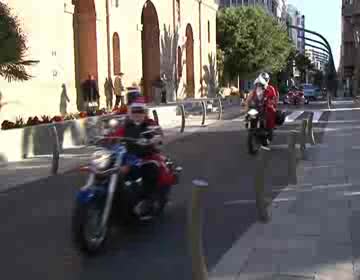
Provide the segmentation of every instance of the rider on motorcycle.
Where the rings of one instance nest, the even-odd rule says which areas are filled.
[[[277,96],[276,92],[273,87],[269,86],[267,77],[262,74],[261,73],[254,83],[255,88],[249,95],[246,101],[245,106],[245,110],[248,111],[250,106],[255,106],[259,112],[264,112],[266,121],[265,122],[265,127],[268,131],[269,135],[269,141],[272,141],[273,135],[273,130],[276,125],[276,114],[277,100]]]
[[[132,166],[125,164],[122,171],[130,175],[134,173],[140,172],[145,193],[144,194],[144,199],[135,207],[135,211],[142,212],[143,207],[147,207],[143,203],[149,202],[154,203],[155,201],[154,197],[159,189],[165,187],[172,185],[174,179],[165,164],[165,157],[161,155],[154,142],[150,142],[148,145],[144,146],[134,143],[127,143],[127,150],[128,154],[140,160],[140,166]],[[143,138],[142,133],[147,132],[153,126],[157,126],[156,122],[147,116],[147,108],[142,97],[139,97],[129,106],[128,115],[123,126],[119,127],[110,137],[116,137]],[[153,132],[145,136],[145,138],[154,139],[155,134],[162,135],[161,131],[157,133]]]
[[[268,73],[264,72],[260,74],[265,80],[266,81],[268,85],[267,90],[268,90],[272,92],[276,95],[277,101],[276,106],[275,104],[276,108],[279,101],[279,93],[277,89],[273,86],[270,83],[270,75]]]

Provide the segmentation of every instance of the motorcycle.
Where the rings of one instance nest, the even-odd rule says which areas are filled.
[[[135,139],[123,137],[102,137],[97,141],[96,146],[105,142],[105,145],[100,145],[102,148],[94,153],[89,165],[80,169],[89,173],[87,183],[78,191],[72,218],[72,230],[74,245],[86,254],[96,254],[103,248],[109,232],[109,228],[116,223],[121,222],[140,223],[151,220],[161,216],[168,202],[171,188],[174,185],[178,184],[180,175],[182,169],[180,166],[176,167],[174,163],[170,158],[165,158],[164,163],[175,179],[174,184],[171,186],[161,186],[161,190],[157,191],[155,200],[144,204],[142,179],[140,174],[130,174],[127,166],[140,166],[145,163],[140,159],[127,153],[126,144],[130,143],[134,143],[145,146],[149,145],[152,139],[148,139],[147,134],[153,132],[153,129],[143,133],[141,139]],[[141,208],[139,213],[139,204],[147,206]],[[116,143],[108,144],[109,139]]]
[[[253,155],[257,153],[262,145],[268,145],[270,142],[270,135],[269,131],[265,127],[265,121],[266,121],[264,112],[259,112],[256,108],[251,108],[247,113],[245,119],[245,126],[248,130],[248,136],[247,141],[248,149],[249,153]]]

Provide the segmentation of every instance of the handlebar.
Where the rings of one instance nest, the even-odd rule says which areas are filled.
[[[161,140],[157,139],[160,137],[154,137],[153,139],[141,138],[121,137],[105,136],[107,137],[95,137],[99,139],[97,139],[94,144],[96,145],[100,145],[105,141],[109,140],[121,142],[126,143],[134,143],[141,146],[147,146],[155,144],[161,144]]]

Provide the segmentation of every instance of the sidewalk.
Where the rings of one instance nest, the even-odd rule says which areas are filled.
[[[273,202],[270,210],[272,214],[271,222],[267,224],[254,224],[234,245],[223,257],[213,270],[211,279],[224,280],[303,280],[307,279],[326,280],[352,280],[359,279],[360,270],[360,146],[358,142],[360,131],[358,127],[351,135],[336,131],[326,133],[324,137],[324,143],[329,144],[327,148],[321,147],[312,149],[308,154],[308,160],[301,162],[299,169],[299,184],[295,186],[290,186],[283,190]],[[330,120],[360,119],[360,113],[351,112],[345,113],[331,113]]]
[[[6,191],[15,187],[51,176],[51,171],[52,155],[43,156],[27,159],[21,162],[12,162],[0,167],[0,192]],[[95,147],[75,147],[72,149],[66,149],[60,156],[58,175],[75,169],[82,165],[87,163],[95,149]],[[195,116],[186,119],[186,125],[184,133],[180,133],[181,120],[176,121],[173,125],[164,129],[165,137],[165,146],[175,141],[185,137],[202,129],[201,122],[201,116]],[[241,107],[238,105],[236,106],[226,106],[224,110],[224,117],[231,118],[240,114]],[[218,115],[215,113],[208,116],[205,126],[213,125],[219,121],[214,117]]]

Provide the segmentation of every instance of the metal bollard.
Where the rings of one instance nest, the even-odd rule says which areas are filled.
[[[308,141],[311,145],[315,145],[316,143],[313,131],[313,122],[314,112],[310,112],[310,114],[308,120],[307,127],[308,125],[308,131],[307,135],[308,137]]]
[[[264,223],[268,222],[270,217],[268,212],[267,207],[268,202],[266,201],[265,194],[265,172],[267,165],[269,157],[268,156],[270,149],[262,146],[260,150],[260,152],[257,164],[258,168],[257,167],[258,172],[256,173],[255,182],[256,202],[256,206],[259,220]]]
[[[296,140],[298,132],[296,131],[290,131],[290,133],[288,141],[288,172],[289,184],[291,184],[296,185],[297,183],[296,161]]]
[[[327,102],[328,108],[330,111],[331,107],[331,96],[329,92],[327,94]]]
[[[153,113],[154,120],[158,126],[159,124],[159,118],[156,110],[155,109],[151,112]]]
[[[222,119],[223,111],[221,97],[218,98],[219,102],[219,111],[218,120],[221,120]]]
[[[301,158],[304,159],[305,159],[306,155],[306,132],[308,120],[304,119],[303,119],[301,124],[300,137],[300,144]]]
[[[206,105],[206,101],[201,101],[202,109],[202,114],[203,112],[202,116],[202,120],[201,125],[204,126],[206,121],[206,116],[207,112],[206,112],[207,110]]]
[[[53,175],[57,174],[59,165],[60,147],[60,145],[57,130],[55,126],[55,125],[51,126],[50,127],[50,132],[52,136],[53,142],[53,154],[52,161],[51,172]]]
[[[191,255],[192,263],[192,280],[208,280],[208,272],[203,251],[202,230],[202,222],[201,199],[201,192],[208,189],[208,183],[203,180],[194,180],[193,183],[192,195],[189,207],[188,216],[188,233],[189,247]]]
[[[180,104],[179,106],[180,108],[182,120],[181,121],[181,125],[180,132],[183,133],[185,129],[186,124],[185,115],[185,109],[183,104]]]

